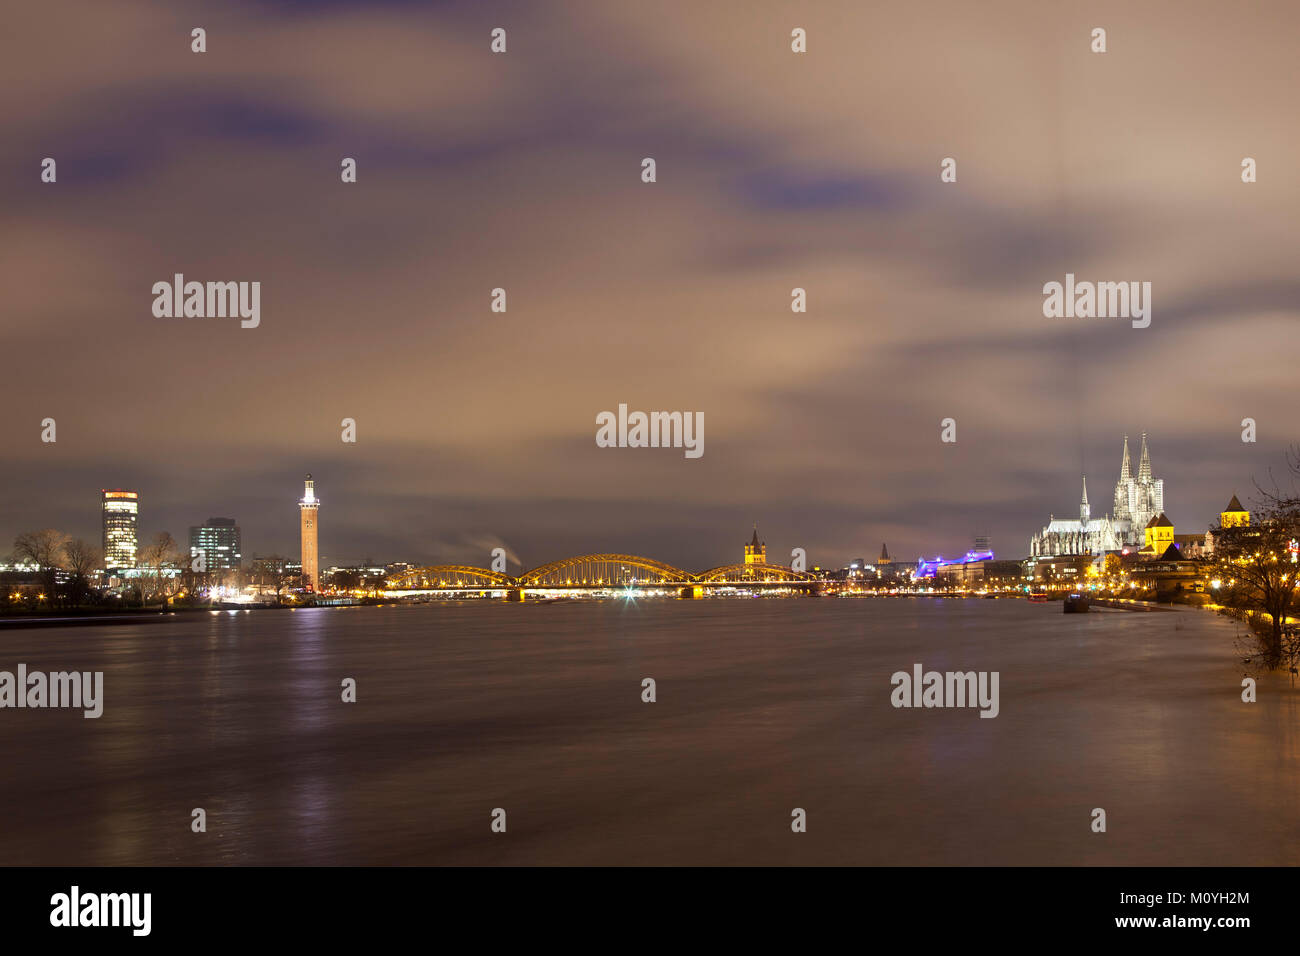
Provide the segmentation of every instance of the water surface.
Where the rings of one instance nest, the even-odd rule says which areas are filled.
[[[440,605],[185,615],[171,623],[0,632],[0,669],[104,670],[105,715],[88,721],[77,711],[0,710],[0,864],[1021,864],[1294,865],[1300,862],[1298,695],[1283,678],[1261,679],[1259,703],[1241,703],[1237,625],[1203,612],[1062,614],[1060,607],[1006,600],[790,599]],[[894,709],[889,675],[916,662],[931,670],[1000,671],[1000,717],[980,720],[977,710]],[[358,703],[342,703],[340,684],[348,676],[358,681]],[[1089,830],[1094,807],[1106,808],[1108,833]],[[808,833],[789,830],[794,807],[807,811]],[[194,807],[207,810],[207,833],[190,832]],[[657,703],[640,700],[645,676],[657,680]],[[507,812],[507,833],[490,832],[491,811]]]

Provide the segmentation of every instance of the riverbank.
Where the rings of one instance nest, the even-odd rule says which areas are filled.
[[[381,606],[389,602],[367,598],[343,603],[338,599],[328,599],[318,603],[275,604],[270,602],[205,604],[199,605],[170,605],[164,608],[116,608],[110,607],[57,609],[35,612],[0,612],[0,630],[39,627],[77,626],[87,624],[106,625],[156,622],[184,618],[193,615],[228,613],[235,614],[256,611],[293,611],[311,608],[343,608],[365,606]]]

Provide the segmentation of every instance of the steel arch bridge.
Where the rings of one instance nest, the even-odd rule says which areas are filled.
[[[472,566],[442,565],[409,569],[387,579],[386,593],[395,596],[425,592],[504,592],[519,599],[525,591],[565,590],[577,591],[637,587],[680,588],[684,596],[693,596],[704,590],[736,586],[762,588],[796,587],[805,591],[814,589],[817,580],[813,575],[780,565],[756,564],[728,564],[696,574],[645,556],[616,553],[599,553],[575,556],[547,563],[516,576]]]
[[[626,585],[634,583],[673,584],[682,585],[693,582],[694,577],[691,573],[657,560],[633,555],[608,553],[575,556],[546,564],[520,575],[516,580],[524,586],[591,586]]]
[[[737,564],[725,565],[702,572],[694,576],[696,583],[731,584],[758,583],[787,583],[816,581],[815,577],[809,573],[796,571],[788,566],[764,564]]]
[[[387,580],[388,590],[471,590],[496,589],[514,585],[514,578],[506,574],[472,566],[444,565],[407,570]]]

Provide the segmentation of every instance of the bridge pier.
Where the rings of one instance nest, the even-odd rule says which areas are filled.
[[[505,590],[504,600],[508,602],[524,602],[524,591],[520,588],[509,588]]]
[[[681,588],[680,595],[680,599],[696,599],[703,597],[703,587],[694,585],[688,585]]]

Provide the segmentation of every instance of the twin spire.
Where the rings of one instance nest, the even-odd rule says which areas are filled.
[[[1147,434],[1143,431],[1141,444],[1138,481],[1150,481],[1152,477],[1151,463],[1147,441]],[[1127,434],[1124,440],[1120,479],[1121,483],[1132,480],[1131,460]],[[1090,509],[1087,496],[1086,479],[1086,474],[1083,478],[1083,487],[1081,503],[1081,519],[1086,523]]]
[[[1150,480],[1152,476],[1151,462],[1147,442],[1147,434],[1143,431],[1141,447],[1138,480]],[[1131,462],[1127,435],[1125,435],[1120,480],[1125,481],[1131,479]]]

